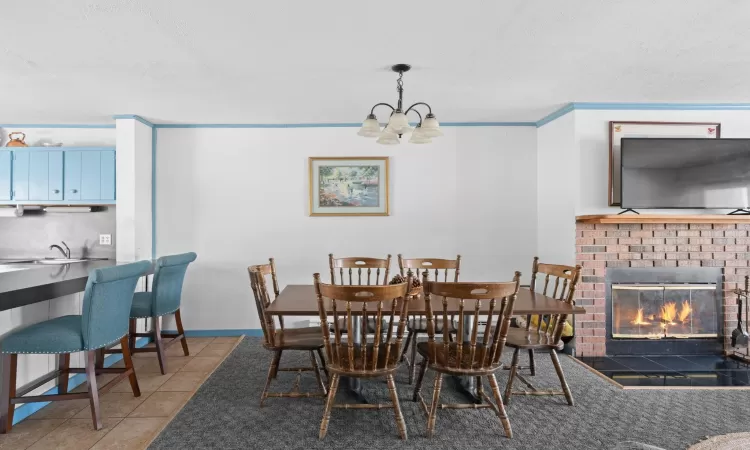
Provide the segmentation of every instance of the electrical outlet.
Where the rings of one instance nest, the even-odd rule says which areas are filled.
[[[110,234],[100,234],[99,237],[99,243],[100,245],[111,246],[112,244],[112,235]]]

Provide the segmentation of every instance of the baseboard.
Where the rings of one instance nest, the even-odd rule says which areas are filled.
[[[188,337],[229,337],[245,335],[255,337],[263,336],[263,333],[261,329],[219,329],[215,330],[186,330],[184,334]],[[177,330],[164,330],[165,333],[177,333]]]
[[[34,403],[25,403],[15,409],[14,414],[14,425],[28,417],[49,404],[51,402],[38,402]],[[69,391],[86,382],[86,374],[76,374],[68,379],[68,389]],[[122,354],[111,354],[104,359],[104,367],[109,367],[122,359]],[[143,347],[150,343],[150,338],[144,337],[136,340],[136,347]],[[41,395],[50,395],[57,394],[57,387],[53,387]]]

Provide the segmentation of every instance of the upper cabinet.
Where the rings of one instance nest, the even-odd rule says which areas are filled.
[[[0,150],[0,204],[115,204],[115,148],[37,148],[27,147]]]

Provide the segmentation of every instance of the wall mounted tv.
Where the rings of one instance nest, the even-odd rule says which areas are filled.
[[[621,150],[622,207],[632,209],[664,208],[715,209],[737,209],[750,207],[750,139],[655,138],[622,138]]]

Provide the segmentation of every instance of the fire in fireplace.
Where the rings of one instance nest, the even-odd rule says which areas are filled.
[[[709,338],[718,336],[718,324],[715,298],[716,292],[716,284],[612,284],[612,337],[616,339],[639,338],[657,339],[670,338]]]

